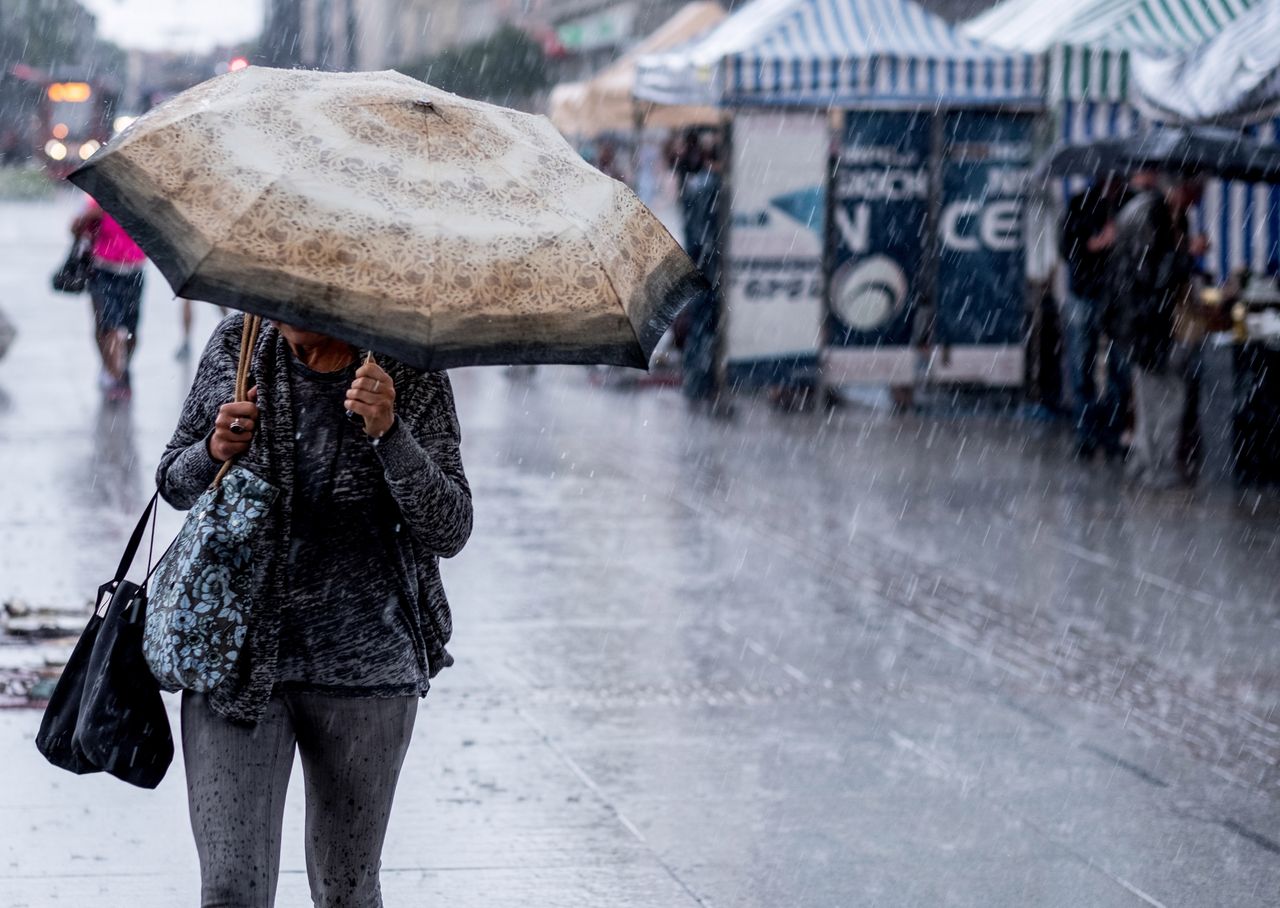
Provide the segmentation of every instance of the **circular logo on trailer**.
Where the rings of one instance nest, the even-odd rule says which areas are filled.
[[[843,266],[834,277],[832,298],[834,311],[841,321],[850,328],[861,331],[868,331],[882,328],[900,312],[907,299],[908,283],[902,268],[892,259],[883,255],[875,255]]]

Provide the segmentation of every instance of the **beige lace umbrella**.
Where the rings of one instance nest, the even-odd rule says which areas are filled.
[[[586,165],[545,118],[465,99],[394,72],[340,74],[249,67],[191,88],[140,118],[70,177],[130,232],[181,296],[219,303],[339,337],[425,369],[504,363],[596,363],[646,367],[653,347],[683,304],[706,288],[694,266],[654,215],[627,188]]]

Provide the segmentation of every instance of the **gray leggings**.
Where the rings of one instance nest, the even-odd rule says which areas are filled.
[[[382,905],[379,878],[381,852],[398,777],[412,733],[418,698],[355,699],[294,692],[272,697],[263,720],[251,728],[231,723],[213,713],[202,694],[183,692],[181,712],[182,738],[192,826],[201,866],[201,908],[271,908],[278,879],[284,802],[296,747],[302,756],[306,804],[305,849],[313,905],[328,908],[375,908]]]

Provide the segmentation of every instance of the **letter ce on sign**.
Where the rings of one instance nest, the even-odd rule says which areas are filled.
[[[955,201],[944,207],[941,217],[942,242],[946,248],[965,253],[979,252],[982,248],[997,252],[1016,252],[1022,243],[1021,214],[1022,203],[1018,200],[1003,200],[985,204],[977,200]]]

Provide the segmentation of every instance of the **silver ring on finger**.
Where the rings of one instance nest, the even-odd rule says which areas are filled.
[[[238,435],[245,433],[246,429],[242,426],[238,417],[232,420],[229,427],[230,430],[233,434]]]

